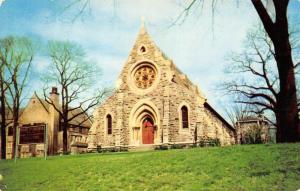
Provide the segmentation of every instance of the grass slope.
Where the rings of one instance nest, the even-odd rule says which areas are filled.
[[[0,184],[5,184],[9,190],[17,191],[18,190],[256,190],[296,190],[300,188],[300,144],[279,144],[277,145],[261,145],[235,146],[220,148],[200,148],[176,150],[158,151],[153,151],[134,153],[121,153],[89,154],[73,156],[51,157],[46,161],[41,158],[22,159],[18,160],[16,164],[11,160],[5,161],[0,161],[0,173],[5,177]]]

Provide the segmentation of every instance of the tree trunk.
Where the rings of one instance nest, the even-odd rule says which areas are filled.
[[[68,128],[68,123],[67,119],[64,119],[63,126],[63,154],[67,154],[68,152],[68,136],[67,132]]]
[[[16,145],[17,135],[18,122],[18,118],[14,116],[13,117],[13,138],[12,153],[12,158],[14,158],[16,153],[15,152]]]
[[[17,103],[17,104],[13,106],[13,145],[12,154],[12,158],[14,158],[16,153],[15,152],[16,145],[17,141],[17,128],[19,128],[19,105],[20,101],[19,100],[19,96],[16,96],[16,100],[14,100],[15,103],[13,104]]]
[[[1,97],[1,159],[6,159],[6,119],[5,102],[5,98],[3,94]]]
[[[289,37],[288,23],[287,14],[287,8],[288,2],[277,1],[275,2],[276,10],[276,21],[272,33],[271,38],[273,42],[275,51],[275,57],[277,65],[279,77],[280,85],[280,91],[278,97],[277,103],[278,115],[277,124],[278,128],[277,135],[277,142],[293,142],[300,141],[300,133],[297,128],[299,119],[298,116],[297,101],[296,88],[294,68],[292,57],[291,47]]]
[[[287,13],[287,9],[289,0],[273,0],[275,8],[276,14],[276,19],[275,24],[271,19],[264,6],[260,0],[251,0],[263,24],[265,29],[272,41],[274,46],[275,54],[275,58],[278,70],[280,86],[280,91],[277,97],[277,104],[275,112],[276,116],[277,126],[277,132],[276,136],[277,142],[293,142],[300,141],[300,133],[297,127],[299,120],[297,108],[297,100],[294,67],[293,65],[291,47],[289,37],[289,31]]]
[[[277,124],[278,128],[277,133],[277,142],[295,142],[300,140],[300,133],[297,128],[299,119],[298,118],[297,102],[296,89],[294,69],[292,60],[291,55],[291,49],[289,41],[285,40],[286,41],[278,41],[275,48],[277,65],[279,74],[280,84],[280,91],[278,96],[277,105]]]
[[[1,159],[6,159],[6,106],[5,99],[6,99],[5,95],[4,80],[4,65],[5,64],[1,63],[0,73],[0,77],[1,83],[0,81],[1,86],[0,89],[1,93],[0,97],[1,109],[0,113],[1,111]]]

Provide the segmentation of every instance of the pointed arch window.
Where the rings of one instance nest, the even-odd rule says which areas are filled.
[[[142,53],[145,53],[146,51],[146,49],[143,45],[140,49],[141,54]]]
[[[107,132],[108,134],[112,134],[112,118],[110,114],[109,113],[106,117],[107,125]]]
[[[181,109],[181,114],[182,124],[182,128],[188,128],[188,108],[185,106],[184,105]]]

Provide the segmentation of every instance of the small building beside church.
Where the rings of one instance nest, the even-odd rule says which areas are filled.
[[[152,40],[144,26],[142,26],[133,47],[117,81],[117,87],[114,93],[100,106],[94,112],[94,122],[89,132],[88,143],[88,150],[94,151],[100,148],[119,148],[124,147],[128,148],[149,147],[154,147],[158,145],[191,144],[204,139],[218,139],[221,145],[228,145],[235,144],[235,129],[209,104],[207,99],[198,87],[190,81],[188,77],[179,70],[172,60],[167,57],[156,45]]]
[[[39,97],[35,92],[30,99],[25,107],[21,109],[19,120],[20,134],[19,144],[18,148],[19,152],[19,157],[43,156],[45,147],[44,140],[45,140],[44,133],[45,126],[47,126],[48,132],[47,131],[48,146],[47,144],[48,149],[47,153],[50,155],[54,155],[62,152],[63,145],[62,134],[62,130],[60,127],[61,118],[60,118],[58,113],[51,104],[49,104],[44,100]],[[76,147],[77,150],[79,146],[85,145],[85,151],[87,145],[86,144],[87,135],[92,123],[88,115],[84,113],[71,120],[68,130],[68,150],[71,152],[72,147]],[[13,132],[11,124],[8,126],[6,131],[7,135],[7,146],[6,153],[8,159],[12,157],[13,148]],[[59,96],[56,87],[53,87],[50,93],[51,98],[57,106],[59,104]],[[70,114],[70,118],[77,113],[82,112],[79,109],[74,111]]]
[[[265,116],[247,116],[242,118],[236,122],[237,140],[238,143],[243,144],[254,144],[263,143],[276,142],[276,128],[270,125],[268,121],[263,117]]]

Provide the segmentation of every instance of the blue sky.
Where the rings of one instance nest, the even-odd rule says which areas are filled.
[[[63,8],[72,1],[44,0],[5,0],[0,7],[0,38],[8,35],[29,36],[45,42],[49,40],[64,40],[73,41],[81,45],[85,50],[88,58],[102,68],[102,77],[99,72],[99,81],[109,84],[114,84],[127,58],[139,30],[141,17],[145,16],[146,27],[155,42],[193,82],[199,86],[208,98],[209,102],[216,106],[217,110],[222,112],[222,107],[227,98],[215,91],[215,85],[227,78],[223,72],[226,56],[232,51],[238,51],[242,48],[244,39],[247,31],[260,21],[258,16],[249,0],[245,1],[227,0],[219,3],[213,21],[211,15],[211,10],[207,4],[203,9],[194,9],[183,24],[169,27],[172,22],[181,12],[187,1],[171,0],[126,0],[122,1],[90,0],[90,11],[86,12],[74,22],[69,22],[79,7],[73,7],[63,12]],[[44,52],[39,52],[35,59],[32,74],[31,90],[40,91],[42,84],[38,78],[50,63]],[[294,20],[294,23],[299,24],[300,18],[300,0],[291,0],[289,10],[290,18]]]

